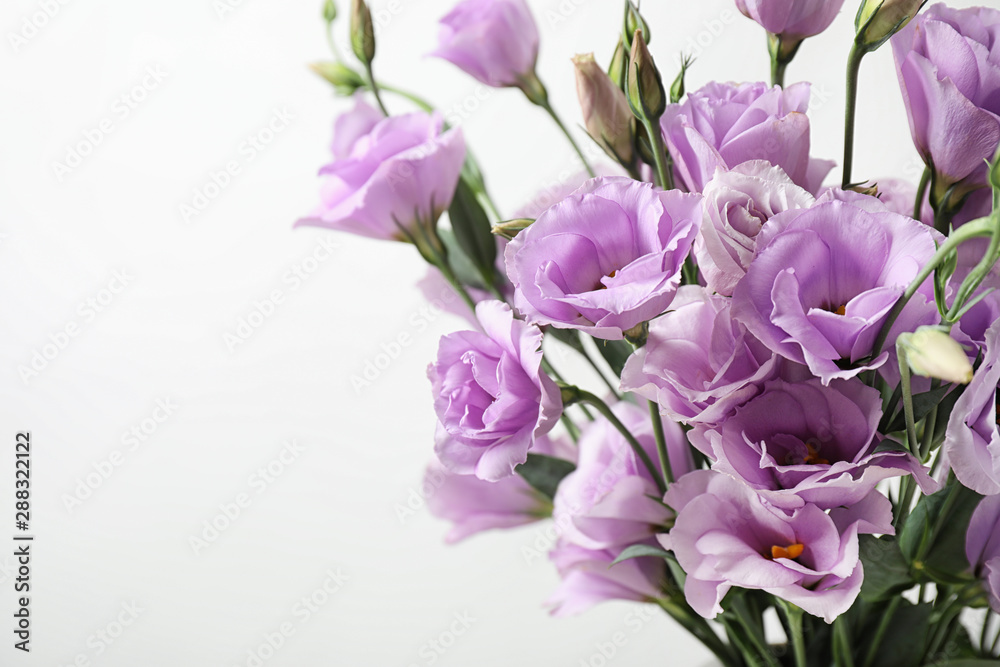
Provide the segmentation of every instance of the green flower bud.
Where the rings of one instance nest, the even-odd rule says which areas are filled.
[[[628,100],[634,114],[640,119],[652,121],[658,120],[665,110],[667,100],[661,77],[645,42],[641,38],[640,31],[636,30],[632,44],[627,76],[627,91]]]
[[[357,90],[365,86],[365,82],[361,75],[343,64],[335,62],[319,62],[310,65],[310,69],[333,85],[337,93],[344,96],[350,96]]]
[[[367,65],[373,61],[375,54],[375,39],[373,23],[370,11],[364,0],[352,0],[350,29],[352,50],[359,60]]]
[[[856,42],[867,51],[874,51],[887,41],[891,36],[906,26],[928,0],[863,0],[856,18]]]
[[[503,221],[498,223],[492,227],[492,233],[512,241],[518,233],[522,231],[535,222],[535,220],[530,218],[522,218]]]
[[[973,377],[973,367],[961,345],[939,327],[921,326],[915,332],[900,334],[896,344],[904,349],[907,362],[913,372],[920,376],[936,378],[958,384],[967,384]]]
[[[639,12],[638,7],[630,0],[626,0],[625,7],[625,13],[623,25],[623,37],[626,43],[630,46],[636,31],[641,30],[643,41],[648,44],[651,39],[650,29],[648,24]]]
[[[618,87],[624,91],[626,84],[628,61],[628,51],[624,41],[619,39],[617,46],[612,57],[608,72],[609,77]]]
[[[670,95],[670,101],[673,105],[677,103],[684,97],[685,91],[685,75],[687,70],[693,62],[693,57],[684,56],[681,65],[681,70],[671,86]]]
[[[337,9],[336,5],[333,0],[327,0],[324,4],[323,12],[323,16],[324,20],[328,23],[332,23],[336,19],[337,13]]]

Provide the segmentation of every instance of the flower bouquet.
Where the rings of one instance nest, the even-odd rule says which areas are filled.
[[[573,145],[587,173],[552,202],[503,216],[462,133],[415,92],[388,85],[376,76],[374,20],[364,0],[351,1],[349,62],[336,47],[334,2],[323,8],[334,58],[313,68],[355,106],[337,119],[319,207],[297,223],[411,244],[432,268],[427,282],[451,285],[469,328],[443,337],[428,371],[438,422],[428,479],[431,511],[454,524],[449,539],[551,519],[559,539],[549,555],[563,581],[547,601],[554,614],[574,614],[604,600],[623,599],[658,605],[708,648],[722,665],[961,666],[996,664],[1000,653],[1000,436],[997,401],[1000,365],[1000,272],[1000,11],[903,0],[865,0],[857,11],[854,42],[845,51],[847,86],[842,174],[836,186],[829,183],[834,163],[810,155],[809,84],[784,85],[786,71],[805,40],[825,30],[842,9],[843,0],[736,0],[737,9],[767,31],[771,82],[715,83],[687,92],[687,58],[667,83],[649,48],[651,29],[637,5],[625,0],[615,53],[606,69],[589,54],[573,58],[583,125],[607,160],[593,165],[557,114],[535,69],[540,35],[525,0],[463,0],[441,20],[437,55],[489,87],[519,89]],[[852,179],[858,77],[864,57],[890,41],[914,143],[925,165],[920,185]],[[606,384],[590,391],[558,372],[570,354]],[[782,631],[764,631],[767,612],[778,615]]]

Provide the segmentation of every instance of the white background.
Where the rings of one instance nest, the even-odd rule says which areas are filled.
[[[428,303],[413,285],[426,271],[410,247],[290,226],[318,200],[316,171],[327,159],[332,118],[346,106],[305,65],[329,57],[317,1],[246,0],[221,14],[213,0],[144,1],[72,0],[20,45],[10,42],[46,4],[37,0],[4,0],[0,15],[0,305],[0,515],[11,525],[0,534],[0,665],[72,665],[132,666],[247,666],[248,653],[288,621],[296,631],[265,664],[277,666],[401,666],[432,664],[424,645],[448,630],[456,613],[476,620],[435,665],[601,665],[595,646],[622,631],[627,641],[608,665],[699,665],[711,658],[676,626],[657,615],[639,623],[635,604],[607,604],[577,618],[551,619],[541,604],[558,582],[547,560],[526,561],[522,548],[548,539],[540,526],[479,536],[452,548],[442,544],[447,526],[420,508],[401,518],[398,509],[417,500],[434,421],[424,369],[441,335],[464,325],[453,316],[424,317]],[[502,211],[509,212],[577,170],[571,152],[541,111],[530,107],[515,90],[486,91],[445,62],[423,56],[435,46],[435,21],[450,9],[450,0],[374,1],[379,27],[378,77],[416,90],[459,117]],[[680,49],[701,51],[687,84],[768,77],[763,30],[735,12],[732,0],[646,3],[654,54],[669,81]],[[543,35],[539,72],[568,125],[579,125],[570,56],[591,50],[606,65],[618,31],[621,3],[610,0],[530,0]],[[864,61],[855,176],[918,178],[920,171],[908,132],[888,47]],[[788,71],[789,81],[814,80],[813,155],[839,160],[842,139],[843,71],[856,5],[850,0],[830,32],[807,42]],[[13,442],[17,430],[31,430],[33,441],[33,635],[31,656],[13,650],[12,514]],[[196,555],[189,540],[242,492],[252,501],[224,532]],[[179,211],[232,159],[241,169],[202,212],[186,222]],[[403,332],[413,342],[368,386],[356,391],[350,380]],[[245,342],[231,350],[224,337],[277,289],[283,300]],[[260,494],[250,476],[277,457],[290,439],[304,449]],[[349,578],[307,621],[292,609],[322,586],[329,570]],[[53,170],[105,118],[113,130],[67,175]],[[134,427],[150,426],[158,398],[178,407],[133,451],[121,438]],[[78,333],[26,382],[20,371],[69,325]],[[294,116],[250,161],[246,140],[266,129],[277,111]],[[142,609],[137,619],[108,646],[96,637],[132,602]],[[326,261],[307,262],[324,242],[339,246]],[[129,278],[120,293],[104,292],[117,271]],[[136,94],[151,66],[167,75]],[[123,118],[121,95],[145,98]],[[295,268],[315,268],[298,287],[289,276]],[[108,479],[92,475],[120,451]],[[100,314],[88,310],[86,299],[104,299]],[[398,98],[388,98],[392,111],[408,109]],[[343,15],[337,38],[346,43]]]

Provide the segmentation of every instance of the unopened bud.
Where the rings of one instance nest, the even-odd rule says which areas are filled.
[[[636,31],[642,31],[642,39],[647,45],[651,40],[651,36],[650,29],[648,24],[639,12],[638,7],[630,0],[626,0],[625,7],[625,13],[623,27],[624,30],[623,37],[630,47]]]
[[[333,0],[327,0],[324,4],[323,12],[323,16],[324,20],[328,23],[332,23],[336,19],[337,13],[337,9],[336,5]]]
[[[350,29],[351,33],[351,43],[352,49],[357,58],[367,65],[373,61],[375,54],[375,39],[373,23],[369,8],[364,0],[352,0]]]
[[[500,236],[508,240],[513,240],[516,235],[535,222],[535,220],[530,218],[521,218],[500,222],[492,227],[492,234]]]
[[[671,86],[670,95],[670,102],[674,104],[678,103],[684,97],[685,91],[685,78],[686,72],[694,59],[686,56],[682,59],[681,66],[681,70]]]
[[[967,384],[972,380],[974,371],[966,353],[960,344],[940,328],[931,326],[921,326],[915,332],[900,334],[896,344],[904,349],[907,362],[914,374],[935,378],[958,384]]]
[[[617,46],[612,57],[608,71],[608,75],[615,84],[617,86],[624,91],[626,84],[628,62],[629,52],[623,40],[619,39]]]
[[[310,65],[310,69],[333,85],[339,95],[350,96],[360,88],[365,87],[365,82],[361,75],[343,64],[335,62],[319,62]]]
[[[628,100],[634,114],[641,119],[651,121],[658,120],[666,108],[666,95],[660,74],[645,43],[637,30],[633,38],[627,75],[627,90]]]
[[[631,165],[634,161],[632,130],[634,119],[625,95],[609,76],[597,65],[592,53],[573,57],[576,75],[576,86],[585,126],[589,134],[611,156],[624,165]]]
[[[990,183],[995,191],[1000,191],[1000,150],[999,148],[990,167]]]
[[[906,26],[928,0],[863,0],[856,18],[856,42],[867,51],[874,51],[887,41],[891,36]]]

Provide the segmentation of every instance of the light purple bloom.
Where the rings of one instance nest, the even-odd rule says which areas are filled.
[[[1000,495],[992,495],[983,499],[977,507],[972,516],[966,537],[966,554],[975,575],[981,579],[991,608],[1000,614]]]
[[[428,367],[428,375],[433,385],[434,405],[439,421],[435,451],[443,464],[457,474],[474,474],[482,480],[496,481],[513,473],[515,466],[524,462],[536,438],[548,432],[560,417],[562,407],[560,391],[553,381],[541,371],[541,333],[537,328],[516,319],[508,306],[496,300],[478,304],[475,312],[484,332],[464,331],[444,336],[440,342],[437,361]]]
[[[737,165],[731,170],[717,169],[714,176],[704,188],[705,206],[704,222],[693,247],[699,270],[709,289],[725,296],[731,296],[736,283],[743,277],[756,251],[756,237],[765,222],[778,213],[788,210],[809,207],[815,202],[814,197],[793,182],[782,169],[764,161],[756,160]]]
[[[717,428],[698,426],[689,434],[692,444],[716,461],[713,468],[743,481],[774,505],[793,510],[809,502],[824,510],[857,504],[870,494],[881,480],[913,473],[925,493],[936,492],[937,486],[910,453],[895,450],[877,451],[876,429],[882,414],[881,393],[858,380],[836,381],[825,387],[817,378],[793,384],[777,378],[767,383],[761,393],[739,408]]]
[[[578,329],[603,339],[622,339],[624,332],[663,313],[670,304],[681,279],[681,270],[702,220],[701,196],[661,190],[627,178],[595,178],[543,214],[508,245],[505,255],[508,275],[515,288],[515,306],[533,323]]]
[[[924,161],[936,171],[935,190],[940,197],[950,185],[960,184],[963,191],[985,185],[987,166],[984,161],[992,160],[1000,139],[1000,51],[997,47],[997,32],[1000,28],[1000,10],[982,8],[954,9],[938,3],[917,16],[891,39],[901,87],[908,112],[912,137]]]
[[[985,334],[985,355],[973,378],[955,404],[949,420],[943,447],[949,463],[959,481],[968,488],[985,495],[1000,494],[1000,434],[997,416],[997,387],[1000,382],[1000,319],[992,324]]]
[[[785,212],[771,219],[759,234],[757,255],[733,293],[733,316],[773,351],[797,363],[803,363],[826,384],[833,378],[847,378],[884,363],[899,333],[937,322],[938,317],[929,280],[909,302],[892,328],[881,355],[863,368],[843,368],[837,361],[844,360],[852,364],[869,355],[888,312],[921,269],[934,256],[936,233],[910,218],[891,212],[874,198],[864,197],[864,207],[841,201],[824,201],[808,209]]]
[[[713,82],[687,96],[683,103],[669,105],[660,120],[665,140],[675,164],[675,173],[689,191],[702,191],[719,167],[729,169],[749,160],[765,160],[782,168],[794,183],[813,193],[818,192],[824,178],[833,166],[833,162],[810,159],[810,125],[806,113],[809,101],[810,89],[808,82],[795,84],[784,90],[778,87],[771,88],[763,83],[726,84]]]
[[[659,501],[659,492],[650,473],[618,431],[607,420],[599,419],[586,427],[578,441],[579,457],[576,470],[563,479],[555,496],[553,515],[561,535],[573,543],[591,549],[622,548],[649,538],[659,531],[672,513]],[[614,412],[640,443],[653,461],[657,461],[656,443],[648,411],[622,400],[613,407]],[[693,460],[682,431],[676,423],[663,422],[667,449],[675,476],[679,477],[693,468]]]
[[[539,39],[537,27],[525,0],[464,0],[440,21],[439,47],[431,54],[449,61],[484,84],[495,87],[517,86],[533,74],[538,53]]]
[[[551,501],[534,489],[519,475],[505,477],[495,482],[484,481],[472,475],[461,475],[451,472],[436,460],[428,465],[421,490],[431,514],[454,523],[446,538],[447,542],[453,543],[485,530],[510,528],[531,523],[550,516],[552,509]],[[533,452],[570,460],[575,458],[575,446],[561,440],[551,440],[546,436],[539,436],[534,443]]]
[[[686,574],[685,597],[694,610],[705,618],[713,618],[723,611],[720,603],[730,588],[760,589],[797,605],[810,614],[822,617],[829,623],[852,606],[861,588],[863,569],[859,559],[858,522],[842,527],[815,505],[807,504],[790,514],[772,507],[748,486],[727,475],[712,471],[694,471],[671,485],[664,499],[678,514],[674,527],[659,538],[664,547],[673,551]]]
[[[644,557],[630,559],[611,565],[620,552],[615,550],[593,550],[561,540],[549,555],[563,580],[547,602],[555,616],[567,616],[580,613],[601,602],[611,600],[629,600],[643,602],[651,602],[663,596],[662,587],[666,577],[666,566],[662,558]],[[655,540],[649,540],[649,544],[655,544]]]
[[[791,41],[796,41],[819,34],[827,29],[836,17],[842,7],[844,0],[736,0],[737,7],[746,16],[754,20],[769,32]]]
[[[353,110],[338,119],[332,146],[334,161],[322,168],[319,173],[324,177],[321,193],[321,205],[310,215],[295,224],[345,231],[377,239],[406,241],[415,227],[432,225],[451,202],[465,157],[465,146],[461,130],[456,128],[442,132],[443,120],[439,114],[416,113],[373,121],[370,107],[359,101]]]
[[[710,294],[700,286],[680,287],[669,312],[651,322],[647,343],[627,360],[622,376],[622,390],[632,391],[659,404],[663,414],[685,423],[716,423],[726,417],[734,408],[759,392],[759,385],[776,374],[776,355],[746,331],[730,314],[731,299]]]

